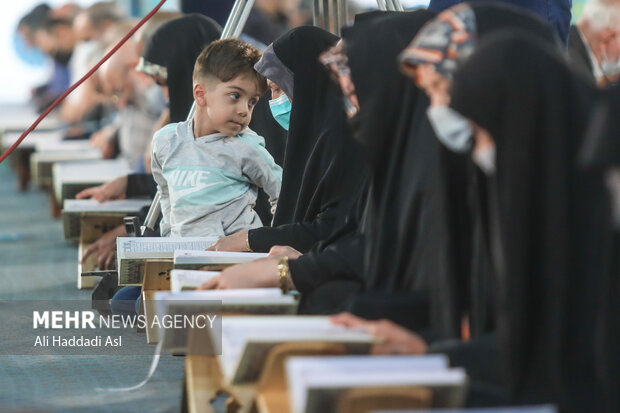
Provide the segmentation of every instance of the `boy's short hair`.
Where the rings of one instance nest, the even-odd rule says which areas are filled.
[[[215,78],[221,82],[227,82],[241,75],[245,74],[249,75],[254,79],[261,94],[267,89],[266,79],[254,70],[254,66],[262,56],[261,52],[257,49],[248,43],[237,39],[221,39],[213,42],[201,52],[196,61],[193,73],[193,77],[194,81],[207,78]]]

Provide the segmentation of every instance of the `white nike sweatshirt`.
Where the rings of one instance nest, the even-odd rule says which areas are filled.
[[[269,196],[273,214],[277,203],[281,186],[282,170],[275,162],[265,147],[264,139],[248,128],[232,138],[219,133],[197,138],[193,135],[193,120],[169,124],[154,134],[152,148],[152,172],[161,194],[162,222],[160,226],[162,236],[215,236],[219,237],[262,226],[259,216],[253,209],[257,195],[257,187],[262,188]]]

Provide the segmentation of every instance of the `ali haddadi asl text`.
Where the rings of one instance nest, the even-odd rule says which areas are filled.
[[[120,336],[116,337],[108,336],[103,341],[102,336],[98,336],[91,338],[86,338],[83,336],[73,336],[69,338],[58,336],[37,336],[35,340],[34,347],[103,347],[118,347],[122,346],[122,337]]]

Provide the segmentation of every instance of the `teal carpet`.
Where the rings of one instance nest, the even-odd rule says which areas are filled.
[[[132,392],[116,393],[98,391],[97,388],[123,387],[135,385],[145,378],[152,358],[147,355],[125,356],[75,356],[7,355],[0,341],[0,412],[175,412],[179,411],[182,392],[184,361],[182,357],[162,356],[158,369],[150,382],[140,389]],[[0,300],[90,300],[90,292],[76,289],[77,247],[63,241],[61,222],[50,219],[48,195],[36,189],[23,193],[16,192],[16,179],[6,162],[0,165]],[[154,351],[154,346],[147,345],[144,335],[136,333],[126,345],[137,354],[146,354]]]

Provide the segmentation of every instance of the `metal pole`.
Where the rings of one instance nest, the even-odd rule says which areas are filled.
[[[326,30],[331,31],[330,28],[330,22],[329,1],[331,0],[322,0],[321,5],[322,27]]]
[[[404,8],[401,1],[399,0],[387,0],[389,4],[390,3],[391,3],[391,7],[390,10],[395,11],[404,11]]]
[[[320,24],[320,1],[322,0],[314,0],[313,5],[313,25],[316,27],[321,27]]]
[[[147,229],[154,231],[155,229],[155,225],[161,213],[161,207],[160,203],[161,197],[161,193],[158,191],[155,196],[150,207],[146,217],[145,218],[144,225],[141,226],[141,236],[143,236]]]
[[[254,3],[254,0],[245,0],[245,4],[239,16],[235,30],[233,32],[233,37],[237,38],[241,36],[243,29],[244,28]]]
[[[349,25],[348,24],[348,11],[347,4],[346,0],[338,0],[338,11],[339,9],[338,15],[340,20],[338,25],[339,27],[339,32],[343,26]]]
[[[236,0],[231,11],[230,15],[222,32],[221,39],[232,37],[239,37],[245,25],[254,3],[254,0]],[[161,213],[161,204],[160,206],[161,195],[158,191],[153,200],[150,207],[143,226],[141,226],[141,235],[145,235],[146,229],[153,231]],[[187,120],[193,119],[196,109],[195,101],[191,107],[188,115]]]
[[[377,0],[378,9],[382,11],[387,11],[388,9],[386,4],[386,0]]]
[[[338,0],[326,0],[328,13],[327,11],[326,21],[328,29],[330,32],[339,36],[338,18],[337,13],[337,7],[335,7],[335,2]]]
[[[348,23],[348,16],[346,6],[346,0],[314,0],[313,7],[313,20],[314,26],[321,28],[337,35],[340,35],[340,28]]]
[[[237,17],[244,1],[245,0],[236,0],[232,8],[228,19],[222,31],[221,39],[228,38],[232,32],[237,21]]]

